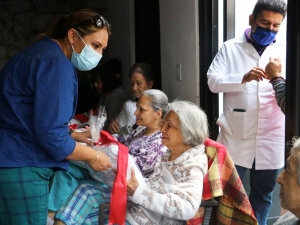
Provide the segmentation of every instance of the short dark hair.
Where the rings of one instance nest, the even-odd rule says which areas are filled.
[[[287,5],[285,0],[258,0],[254,7],[252,14],[254,18],[255,19],[261,15],[263,11],[270,11],[274,12],[279,13],[285,18],[287,11]]]
[[[132,65],[129,72],[129,77],[131,78],[134,73],[137,72],[141,74],[144,78],[147,83],[154,81],[154,73],[153,69],[151,65],[147,63],[136,63]]]

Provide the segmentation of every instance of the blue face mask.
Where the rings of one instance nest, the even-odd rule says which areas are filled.
[[[277,31],[275,31],[265,28],[258,26],[257,26],[255,31],[251,33],[251,36],[255,41],[256,42],[261,45],[264,46],[271,44],[274,40],[276,35],[277,35]]]
[[[76,31],[77,34],[84,43],[85,45],[80,54],[76,53],[72,44],[71,45],[73,49],[72,58],[71,56],[71,61],[75,68],[76,68],[82,71],[87,71],[92,69],[96,67],[101,59],[102,57],[102,55],[97,52],[91,47],[87,44],[84,41]]]

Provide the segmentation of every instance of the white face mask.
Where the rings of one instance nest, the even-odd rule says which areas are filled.
[[[91,47],[87,44],[86,44],[79,34],[75,31],[85,45],[80,54],[76,53],[72,44],[71,45],[73,49],[72,58],[71,56],[71,61],[75,68],[76,68],[82,71],[87,71],[92,69],[96,67],[100,61],[102,57],[102,55],[97,52]]]

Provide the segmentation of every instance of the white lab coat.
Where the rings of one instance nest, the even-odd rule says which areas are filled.
[[[224,93],[224,113],[218,118],[217,123],[221,129],[217,141],[226,146],[235,164],[241,166],[251,169],[254,158],[256,170],[271,169],[278,169],[284,166],[285,126],[285,118],[277,104],[272,86],[267,79],[259,82],[255,81],[248,82],[241,84],[244,74],[248,72],[254,67],[264,68],[269,61],[269,57],[280,57],[283,66],[281,72],[285,72],[285,47],[277,43],[273,43],[265,49],[264,53],[260,56],[252,45],[248,43],[243,35],[242,37],[233,39],[225,42],[215,57],[207,73],[208,79],[208,84],[211,91],[215,93]],[[247,112],[234,112],[233,109],[245,109]]]

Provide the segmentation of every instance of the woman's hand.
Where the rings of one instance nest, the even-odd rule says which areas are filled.
[[[75,132],[75,131],[71,133],[71,137],[76,141],[79,142],[83,142],[90,146],[92,146],[91,135],[92,134],[88,131],[80,132]]]
[[[282,76],[281,73],[282,66],[281,62],[279,58],[276,58],[270,57],[269,62],[266,67],[267,68],[265,68],[268,79],[270,79],[270,80],[275,77],[279,77]]]
[[[109,157],[104,153],[99,151],[95,151],[96,153],[95,157],[92,160],[88,161],[89,166],[95,171],[98,172],[104,171],[112,167],[112,165]]]
[[[139,184],[136,178],[134,169],[132,166],[131,171],[131,179],[127,181],[127,195],[132,196],[139,185]]]
[[[109,125],[109,131],[111,134],[115,134],[119,132],[120,126],[118,122],[116,120],[112,120]]]

